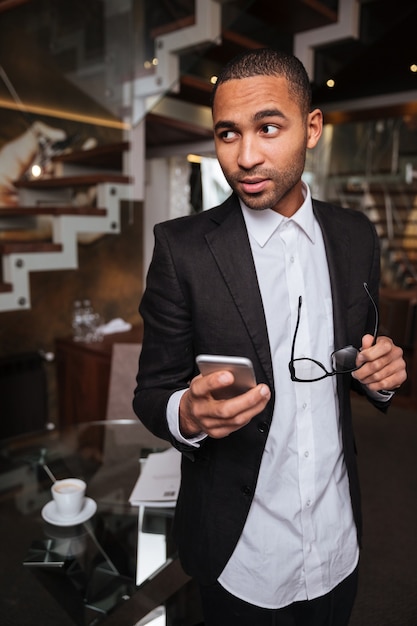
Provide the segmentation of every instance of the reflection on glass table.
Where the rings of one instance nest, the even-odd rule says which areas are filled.
[[[1,613],[6,623],[21,626],[30,623],[40,623],[44,626],[75,624],[81,626],[101,623],[134,624],[148,623],[157,626],[166,622],[158,620],[141,622],[146,614],[163,615],[164,592],[169,593],[171,578],[167,582],[164,577],[178,577],[175,549],[170,536],[174,508],[137,507],[129,505],[129,497],[148,454],[168,447],[167,443],[154,437],[136,420],[117,420],[75,425],[65,432],[45,434],[25,441],[0,441],[0,533],[2,544],[3,573],[0,577],[2,588]],[[74,524],[59,518],[51,502],[51,481],[68,477],[81,478],[87,482],[86,501]],[[161,607],[154,601],[158,594],[153,587],[161,575]],[[133,612],[138,619],[131,621],[126,608],[134,600]],[[148,586],[152,588],[153,601],[147,599]],[[29,615],[33,615],[33,621],[26,621]],[[188,581],[184,574],[182,585]]]

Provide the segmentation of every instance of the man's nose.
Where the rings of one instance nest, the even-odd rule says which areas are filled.
[[[242,137],[240,142],[238,158],[238,162],[239,166],[243,168],[248,170],[263,162],[263,156],[257,141],[255,137],[248,136],[246,137]]]

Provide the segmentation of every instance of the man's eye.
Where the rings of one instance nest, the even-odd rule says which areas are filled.
[[[278,128],[276,126],[269,124],[267,124],[262,127],[262,133],[265,134],[270,135],[275,134],[278,132]]]
[[[235,138],[237,133],[231,130],[225,130],[220,133],[220,137],[224,140],[231,140]]]

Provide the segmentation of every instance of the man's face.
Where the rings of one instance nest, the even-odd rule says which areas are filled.
[[[230,186],[249,208],[256,210],[271,208],[286,216],[292,215],[302,205],[301,178],[305,163],[306,149],[315,146],[321,134],[322,120],[320,111],[316,110],[304,116],[297,102],[289,95],[286,78],[271,76],[255,76],[248,78],[231,80],[219,85],[215,95],[213,110],[213,118],[217,156],[225,176]]]

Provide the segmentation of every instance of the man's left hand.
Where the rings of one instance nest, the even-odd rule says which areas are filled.
[[[403,356],[403,351],[400,347],[395,345],[389,337],[383,336],[378,337],[374,346],[373,344],[373,335],[365,335],[362,340],[362,346],[357,358],[356,363],[360,368],[352,373],[352,376],[373,391],[388,390],[394,390],[400,387],[407,377],[406,370],[406,365]]]

